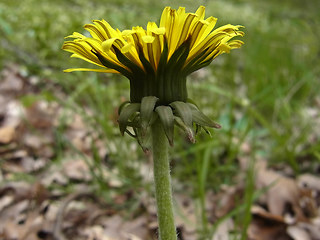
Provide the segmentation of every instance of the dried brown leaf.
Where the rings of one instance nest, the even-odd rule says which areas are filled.
[[[219,218],[222,217],[232,210],[243,196],[244,190],[243,184],[239,184],[236,186],[223,186],[223,192],[219,197],[219,205],[214,208],[215,216]]]
[[[194,233],[196,232],[197,220],[195,210],[193,203],[191,199],[185,195],[178,194],[180,195],[175,195],[175,200],[177,207],[176,207],[178,210],[176,216],[176,226],[182,229],[182,234],[183,236]]]
[[[64,186],[65,185],[68,183],[68,180],[64,174],[60,171],[56,171],[45,175],[41,180],[42,184],[46,186],[50,186],[50,185],[55,183],[56,184]]]
[[[317,217],[310,222],[312,223],[308,223],[304,222],[298,223],[298,226],[302,228],[309,233],[310,237],[314,240],[319,240],[320,238],[320,217]]]
[[[270,221],[282,223],[285,223],[285,221],[283,217],[278,215],[275,215],[267,211],[263,208],[257,205],[255,205],[251,207],[251,214],[257,216],[258,216],[263,219]]]
[[[0,199],[0,212],[5,208],[11,204],[12,202],[13,204],[14,198],[14,197],[10,195],[6,195],[1,198]]]
[[[21,103],[15,100],[10,100],[5,106],[5,111],[4,115],[3,126],[10,126],[16,128],[21,125],[23,117],[25,114],[25,110]]]
[[[318,191],[320,192],[320,177],[315,176],[311,174],[303,174],[298,177],[298,185],[302,188],[306,188]]]
[[[76,160],[72,160],[66,161],[63,165],[63,171],[65,175],[66,176],[71,179],[73,180],[84,181],[89,181],[91,178],[90,171],[88,166],[84,161],[79,159],[74,159]]]
[[[231,232],[234,228],[234,223],[232,219],[230,218],[228,218],[220,224],[219,225],[217,228],[213,237],[212,240],[229,240],[230,238],[230,230]]]
[[[307,231],[304,229],[300,227],[296,226],[290,226],[287,228],[287,232],[290,237],[294,240],[312,240]]]
[[[265,163],[259,162],[256,167],[257,171],[256,178],[256,185],[258,189],[269,188],[264,196],[267,206],[269,210],[273,215],[284,216],[287,212],[287,206],[290,206],[295,212],[295,216],[298,218],[304,218],[301,207],[300,208],[299,203],[300,191],[297,184],[295,180],[290,178],[285,177],[274,171],[266,168]]]
[[[120,230],[124,232],[124,237],[129,237],[129,239],[135,240],[142,239],[140,240],[147,239],[148,239],[148,234],[147,221],[148,223],[146,216],[141,216],[139,217],[132,220],[133,221],[128,221],[123,224]]]
[[[80,230],[80,235],[85,237],[86,240],[113,240],[115,239],[108,236],[104,233],[104,229],[102,226],[98,225],[93,225],[95,226],[89,226],[83,229],[83,230],[84,231]]]
[[[15,136],[15,128],[10,126],[5,126],[0,128],[0,144],[8,144],[13,141],[13,140]]]
[[[248,239],[251,240],[292,240],[288,235],[286,232],[286,227],[287,227],[285,223],[280,223],[276,221],[266,219],[259,216],[254,216],[250,225],[248,229]]]
[[[2,71],[1,75],[3,76],[2,81],[0,81],[0,93],[3,94],[8,94],[15,95],[21,93],[24,84],[23,81],[22,77],[15,71],[13,71],[9,69]]]
[[[29,107],[27,108],[27,112],[26,114],[27,120],[33,127],[42,129],[45,128],[49,128],[53,126],[53,121],[55,117],[56,113],[56,109],[52,109],[47,101],[38,101],[33,104]]]

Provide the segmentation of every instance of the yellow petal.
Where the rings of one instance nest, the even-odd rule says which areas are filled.
[[[197,10],[195,14],[198,15],[199,20],[203,20],[205,15],[205,7],[204,6],[200,6]]]
[[[195,43],[196,44],[199,42],[197,41],[201,41],[212,31],[216,24],[217,20],[217,18],[211,17],[210,17],[205,20],[205,21],[207,24],[202,33],[202,34]]]
[[[160,21],[160,27],[164,27],[164,28],[166,27],[166,23],[168,18],[169,12],[171,8],[169,7],[165,7],[162,13]]]
[[[224,44],[220,44],[218,48],[218,50],[219,50],[223,52],[230,53],[231,47],[229,45],[222,43]]]
[[[147,27],[147,35],[151,35],[153,29],[154,29],[158,28],[157,24],[154,22],[148,22]]]
[[[96,25],[92,24],[86,24],[84,27],[86,30],[90,32],[91,36],[95,39],[97,39],[101,41],[104,41],[109,38],[107,36],[106,34],[101,27],[101,26]]]
[[[121,52],[123,53],[127,53],[128,52],[132,49],[133,45],[134,44],[130,43],[121,48]]]
[[[181,20],[183,21],[181,25],[179,27],[180,29],[178,30],[177,28],[178,35],[179,33],[177,44],[175,47],[176,50],[184,41],[185,41],[188,36],[189,31],[190,33],[190,28],[194,19],[196,16],[197,15],[193,14],[189,13],[191,14],[187,14],[185,18]]]
[[[192,35],[191,46],[191,47],[195,46],[199,43],[201,38],[202,38],[203,41],[202,35],[203,37],[203,33],[209,24],[207,21],[201,20],[195,24],[193,29],[192,30],[190,34]]]
[[[126,30],[122,31],[122,36],[129,36],[134,32],[131,30]]]
[[[81,56],[81,58],[86,59],[89,61],[99,64],[100,62],[97,58],[91,51],[91,47],[84,42],[83,42],[68,41],[63,44],[62,49],[64,50],[72,53]]]
[[[155,28],[150,31],[153,33],[159,35],[164,35],[165,33],[165,28],[163,27],[159,27],[161,28]]]
[[[116,30],[115,30],[111,27],[109,23],[108,23],[104,20],[98,21],[100,20],[94,20],[93,22],[98,26],[100,26],[100,31],[101,31],[105,34],[103,34],[106,40],[107,39],[115,37],[119,37],[119,35]]]
[[[73,34],[66,37],[65,38],[65,39],[70,38],[77,38],[82,39],[87,37],[85,36],[84,35],[77,32],[74,32]]]
[[[104,67],[96,56],[93,57],[95,57],[94,61],[90,60],[90,59],[75,53],[71,55],[71,58],[78,58],[84,60],[88,62],[96,65],[100,67]]]
[[[97,72],[112,73],[119,73],[118,71],[111,69],[96,69],[80,68],[69,68],[71,69],[66,69],[62,71],[67,73],[71,72],[78,71],[90,71]]]
[[[155,38],[152,36],[145,35],[147,36],[142,36],[142,40],[146,43],[152,43],[153,42]]]
[[[108,39],[103,42],[102,43],[101,45],[104,52],[109,52],[115,40],[115,38],[110,38],[112,39]]]

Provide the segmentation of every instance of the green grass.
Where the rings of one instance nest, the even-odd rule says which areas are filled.
[[[186,6],[188,11],[194,11],[201,3],[207,7],[207,16],[212,15],[218,17],[218,26],[228,23],[245,25],[244,47],[227,55],[221,56],[201,74],[194,74],[189,78],[188,83],[190,97],[196,100],[204,111],[224,127],[220,130],[215,131],[212,138],[204,134],[200,134],[195,145],[186,142],[177,131],[173,156],[173,177],[185,185],[200,207],[201,232],[204,238],[212,233],[219,222],[212,226],[206,216],[204,200],[207,190],[219,191],[222,184],[234,184],[234,177],[239,168],[238,163],[239,150],[242,143],[247,142],[253,146],[252,159],[256,156],[262,156],[268,159],[271,165],[289,165],[295,174],[310,171],[315,168],[305,168],[299,160],[307,156],[312,166],[319,164],[320,148],[320,139],[310,143],[310,136],[314,134],[313,119],[304,113],[307,108],[317,108],[316,98],[320,98],[319,91],[320,69],[319,61],[320,47],[318,40],[320,36],[319,15],[320,2],[316,0],[310,1],[287,0],[280,3],[276,0],[264,1],[245,0],[189,1],[153,1],[142,0],[130,1],[76,0],[70,1],[26,0],[21,3],[17,1],[5,0],[0,3],[0,28],[1,38],[0,67],[10,62],[15,62],[25,67],[28,75],[37,75],[57,85],[67,94],[68,98],[63,100],[66,107],[84,116],[106,142],[111,142],[112,147],[108,145],[112,167],[118,169],[124,185],[121,191],[146,187],[139,174],[138,168],[146,159],[132,138],[122,138],[113,119],[113,114],[123,99],[128,99],[129,82],[119,76],[105,74],[85,73],[63,74],[62,69],[76,66],[83,67],[89,65],[80,60],[70,59],[69,54],[60,50],[65,37],[75,31],[82,32],[82,26],[94,19],[103,18],[119,29],[131,28],[132,24],[145,26],[148,21],[158,21],[163,7],[171,4],[172,7]],[[235,216],[245,213],[245,221],[239,226],[241,239],[245,239],[245,231],[250,221],[249,211],[255,193],[252,186],[253,176],[249,171],[244,199],[230,215]],[[62,136],[59,156],[63,153],[63,147],[68,144],[63,142],[63,123],[61,129],[57,129],[57,136]],[[96,154],[93,162],[87,163],[93,168],[99,168],[101,161]],[[39,98],[39,96],[27,96],[22,99],[26,105]],[[88,106],[94,114],[88,116],[81,106]],[[40,98],[52,98],[45,88]],[[101,176],[97,175],[95,179],[101,185],[100,190],[104,191]]]

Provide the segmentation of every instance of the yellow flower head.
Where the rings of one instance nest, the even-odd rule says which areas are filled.
[[[151,83],[145,83],[156,81],[170,82],[173,76],[163,76],[166,71],[174,71],[174,75],[178,74],[181,79],[189,74],[211,63],[211,61],[219,55],[232,49],[238,48],[244,43],[239,40],[230,40],[236,36],[243,36],[243,32],[238,29],[242,26],[227,25],[214,29],[217,19],[213,17],[204,18],[205,14],[205,7],[200,6],[195,13],[186,13],[184,8],[181,7],[177,10],[166,7],[163,11],[159,26],[153,22],[149,22],[146,29],[139,27],[134,27],[130,30],[121,31],[113,28],[104,20],[94,20],[92,24],[88,24],[83,27],[90,32],[91,37],[87,37],[81,34],[76,32],[66,38],[74,38],[74,40],[65,42],[62,48],[67,51],[73,53],[71,57],[76,57],[97,65],[102,69],[88,69],[78,68],[65,70],[66,72],[77,71],[94,71],[103,72],[120,73],[125,76],[131,81],[131,85],[137,85],[134,83],[144,81],[138,85],[143,88],[146,94],[161,97],[160,89],[167,87],[154,83],[147,89]],[[135,94],[140,96],[132,96],[131,100],[139,102],[144,94]],[[158,89],[152,90],[153,86]]]
[[[148,22],[146,29],[138,26],[131,29],[122,31],[113,28],[104,20],[94,20],[92,24],[88,24],[83,27],[90,32],[91,38],[76,32],[66,38],[73,38],[72,42],[67,40],[63,45],[62,49],[73,53],[71,57],[76,57],[97,65],[102,68],[96,69],[77,68],[64,70],[67,72],[76,71],[91,71],[115,73],[119,73],[130,79],[130,97],[131,103],[140,103],[144,97],[153,96],[157,99],[157,105],[168,105],[174,101],[187,102],[186,76],[191,73],[210,64],[216,57],[225,52],[229,53],[231,49],[241,48],[243,41],[231,39],[237,36],[244,36],[243,32],[238,30],[241,26],[228,24],[214,30],[217,19],[213,17],[205,18],[205,7],[200,6],[195,13],[186,13],[185,8],[181,7],[177,10],[166,7],[163,11],[159,26],[154,22]]]

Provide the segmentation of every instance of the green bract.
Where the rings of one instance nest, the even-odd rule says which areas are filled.
[[[144,144],[144,140],[147,136],[150,125],[159,117],[170,145],[173,145],[173,139],[174,125],[176,125],[185,132],[191,142],[195,142],[193,126],[197,129],[203,127],[220,128],[220,125],[214,122],[200,111],[195,104],[178,101],[172,102],[169,106],[165,105],[157,105],[158,98],[153,96],[149,96],[142,98],[141,103],[124,103],[125,106],[120,107],[119,122],[120,130],[123,135],[126,131],[131,136],[136,138],[144,150],[148,150],[148,146]],[[133,128],[134,133],[132,133],[127,129],[129,127]]]

